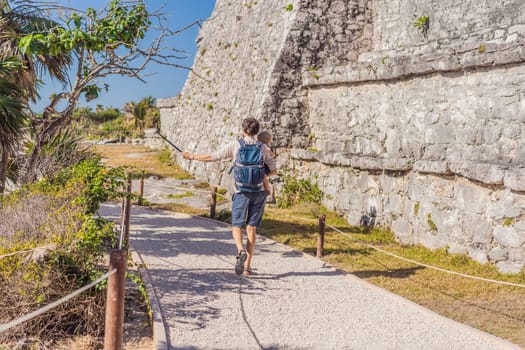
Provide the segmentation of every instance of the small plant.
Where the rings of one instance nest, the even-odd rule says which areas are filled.
[[[503,221],[503,225],[504,227],[508,227],[514,224],[515,220],[514,218],[505,217]]]
[[[273,25],[272,21],[271,23],[270,21],[267,25],[269,26],[267,27],[272,27]]]
[[[321,77],[317,74],[317,68],[315,67],[309,67],[308,70],[315,79],[317,80]]]
[[[222,209],[216,214],[216,218],[214,219],[221,221],[229,223],[231,223],[231,218],[232,214],[231,211],[225,209]]]
[[[246,8],[250,9],[253,6],[257,4],[257,1],[247,1],[243,4]]]
[[[289,3],[285,8],[285,11],[289,12],[293,10],[293,4]]]
[[[414,27],[420,30],[422,34],[426,37],[429,29],[429,17],[427,16],[419,16],[421,17],[417,18],[415,22],[413,23],[413,27]]]
[[[295,204],[302,203],[320,203],[323,197],[323,192],[319,188],[317,184],[312,184],[310,180],[306,179],[297,179],[289,176],[285,178],[285,182],[281,192],[281,196],[277,200],[278,207],[283,208],[287,208]]]
[[[316,148],[310,147],[312,148],[308,148],[307,150],[312,153],[317,153],[320,151]]]
[[[210,186],[207,182],[203,181],[201,181],[194,184],[194,186],[195,188],[200,189],[208,189]]]
[[[213,107],[214,108],[212,103],[208,103],[206,107],[207,109],[211,111],[212,109],[213,111]]]
[[[171,194],[167,196],[168,198],[175,199],[179,199],[193,196],[193,193],[190,191],[185,191],[184,193],[178,194]]]
[[[414,206],[414,215],[417,216],[418,216],[420,207],[420,203],[418,202],[416,202]]]
[[[380,62],[382,63],[380,64],[386,64],[387,60],[391,57],[388,55],[386,55],[382,57]]]
[[[159,152],[157,156],[158,160],[163,164],[170,165],[174,164],[172,159],[170,150],[167,148],[165,148]]]
[[[433,221],[430,213],[427,213],[427,223],[429,226],[432,232],[433,231],[437,231],[437,227],[436,225]]]
[[[479,54],[480,53],[484,53],[485,52],[487,48],[486,45],[480,45],[478,49]]]

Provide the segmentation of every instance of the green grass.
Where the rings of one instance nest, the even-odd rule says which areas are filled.
[[[169,198],[174,199],[179,199],[193,196],[193,192],[189,191],[185,191],[184,193],[178,194],[170,194],[165,197]]]
[[[261,234],[293,247],[307,254],[315,255],[317,246],[318,226],[316,219],[320,213],[327,215],[327,223],[350,235],[353,239],[326,227],[323,259],[341,269],[413,301],[445,316],[467,324],[508,340],[525,347],[525,289],[516,287],[506,286],[466,278],[419,266],[384,254],[366,245],[371,245],[400,256],[426,264],[461,273],[525,285],[525,274],[502,275],[490,264],[482,265],[465,256],[449,254],[446,248],[433,251],[421,246],[408,246],[397,243],[392,232],[380,228],[365,230],[347,225],[344,219],[319,206],[311,205],[302,205],[286,209],[267,208],[262,225]]]
[[[349,238],[333,230],[327,225],[326,230],[323,260],[361,278],[413,301],[445,316],[508,340],[525,348],[525,289],[494,284],[453,275],[415,265],[384,254],[365,245],[369,244],[400,256],[445,269],[476,276],[521,284],[525,284],[525,274],[501,275],[492,264],[481,265],[465,256],[451,255],[445,248],[433,251],[420,246],[408,246],[397,243],[392,232],[380,228],[364,229],[348,225],[345,219],[317,204],[300,203],[285,209],[268,206],[265,213],[260,233],[275,240],[289,245],[305,253],[315,255],[316,251],[319,215],[326,214],[326,223],[354,237]],[[106,156],[119,165],[133,165],[149,173],[175,177],[190,176],[179,168],[167,167],[158,160],[152,161],[156,153],[142,151],[145,157],[140,159],[126,157],[126,153],[141,153],[140,149],[129,146],[123,147],[104,148],[104,151],[113,152],[113,156]],[[156,208],[205,216],[209,215],[208,210],[196,209],[184,204],[165,204],[152,206]],[[228,222],[231,214],[226,210],[217,214],[221,220]],[[413,211],[418,215],[420,210],[417,203]],[[203,183],[198,188],[209,188],[209,184]]]

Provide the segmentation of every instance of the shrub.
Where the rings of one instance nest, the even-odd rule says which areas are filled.
[[[277,205],[281,208],[286,208],[295,204],[307,202],[308,203],[321,203],[323,196],[323,192],[319,188],[317,184],[312,184],[310,180],[304,179],[298,179],[288,176],[285,180],[283,187],[281,190],[281,195],[277,199]]]
[[[45,180],[30,184],[15,192],[8,195],[0,208],[0,255],[40,246],[47,246],[49,251],[38,258],[29,254],[18,254],[0,260],[0,323],[4,323],[21,316],[62,297],[98,278],[103,272],[99,267],[105,264],[102,258],[105,251],[114,245],[113,239],[116,235],[112,223],[93,215],[101,202],[121,195],[121,169],[108,170],[101,166],[98,159],[88,159]],[[104,283],[72,300],[0,335],[0,344],[7,344],[23,337],[34,337],[43,340],[52,340],[65,335],[88,334],[99,337],[103,332],[103,324],[98,321],[104,317]]]

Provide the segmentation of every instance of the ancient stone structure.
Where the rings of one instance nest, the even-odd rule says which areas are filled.
[[[191,151],[208,152],[239,136],[239,122],[246,116],[256,116],[274,136],[279,147],[279,159],[284,171],[316,182],[325,194],[325,205],[344,214],[352,225],[370,221],[390,227],[401,241],[422,244],[431,248],[446,247],[453,253],[467,254],[482,264],[492,260],[502,272],[519,272],[525,265],[525,4],[520,0],[493,1],[485,0],[454,1],[450,0],[334,0],[252,1],[218,0],[212,16],[204,25],[199,36],[199,52],[183,92],[174,98],[160,100],[162,131],[174,142]],[[188,168],[211,181],[230,188],[229,163],[213,164],[186,162]]]

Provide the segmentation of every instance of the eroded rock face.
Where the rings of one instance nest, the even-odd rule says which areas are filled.
[[[494,261],[505,272],[519,271],[524,265],[525,246],[525,93],[525,4],[520,0],[502,2],[484,1],[421,0],[329,1],[295,0],[283,5],[282,1],[247,2],[242,6],[226,0],[218,0],[213,15],[200,31],[198,55],[182,93],[175,98],[160,100],[162,131],[173,141],[191,151],[208,152],[239,136],[240,122],[245,116],[255,116],[272,133],[280,154],[278,159],[285,171],[316,181],[325,194],[325,205],[345,214],[351,223],[357,224],[374,209],[374,222],[391,227],[401,240],[435,248],[448,246],[452,251],[470,255],[479,262]],[[185,167],[197,174],[225,187],[231,187],[227,163],[211,164],[185,163]]]

